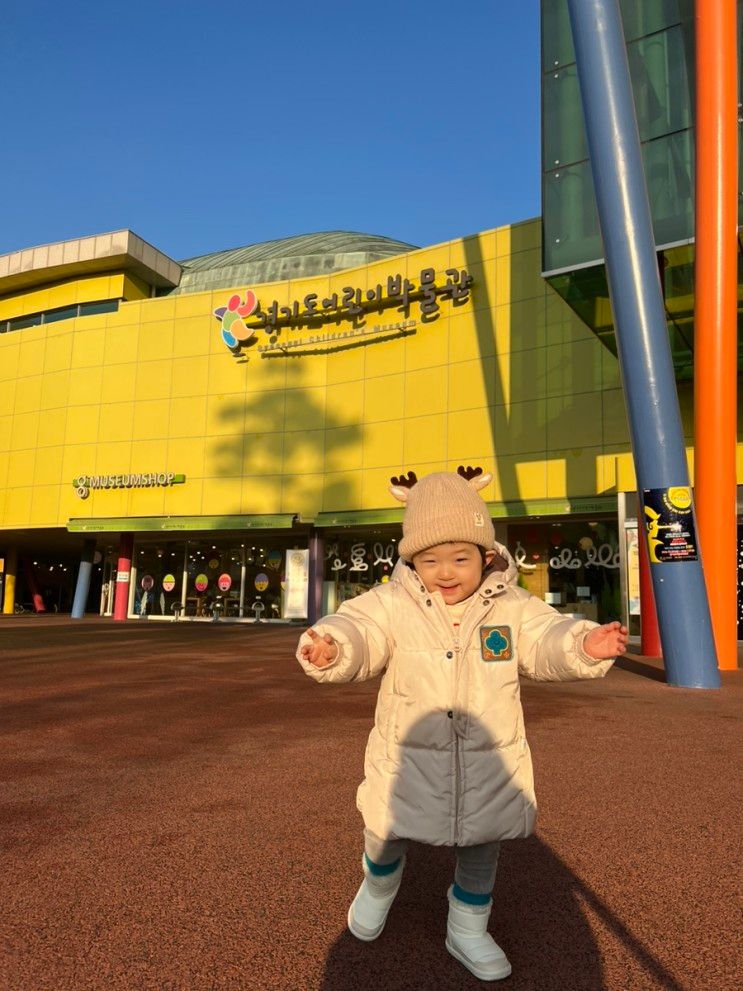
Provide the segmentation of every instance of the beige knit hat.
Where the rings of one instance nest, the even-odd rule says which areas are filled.
[[[478,468],[460,467],[457,473],[442,472],[431,474],[418,481],[414,472],[391,479],[390,492],[406,506],[403,524],[403,538],[399,545],[399,553],[404,560],[411,561],[414,555],[436,544],[459,541],[475,544],[489,550],[494,548],[495,538],[493,525],[486,504],[477,491],[491,482],[492,476]]]

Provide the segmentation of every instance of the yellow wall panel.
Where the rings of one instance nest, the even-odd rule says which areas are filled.
[[[395,467],[403,463],[403,442],[404,432],[402,420],[372,424],[366,429],[363,444],[363,468],[374,468],[382,466],[390,466]]]
[[[30,413],[40,408],[41,404],[41,389],[42,375],[30,375],[28,378],[24,379],[20,389],[17,390],[15,400],[15,413]]]
[[[63,445],[46,449],[36,457],[33,477],[36,485],[59,485],[66,481],[63,476],[62,467],[63,467],[64,449]]]
[[[160,360],[138,364],[135,397],[138,402],[154,399],[164,399],[170,397],[172,373],[172,360]]]
[[[173,486],[166,490],[164,501],[164,511],[166,515],[202,515],[202,498],[203,480],[199,477],[190,477],[187,472],[186,483]]]
[[[147,324],[147,335],[155,328],[148,325],[156,324],[160,325],[162,329],[169,329],[176,314],[176,301],[177,297],[170,297],[169,296],[152,298],[148,300],[147,305],[142,308],[142,320],[143,324]]]
[[[70,368],[73,342],[73,334],[69,331],[64,331],[56,324],[51,324],[49,328],[45,351],[44,372],[51,373]]]
[[[60,492],[60,485],[41,485],[37,483],[33,490],[31,505],[31,521],[34,526],[52,526],[57,524]]]
[[[67,407],[42,412],[40,418],[37,439],[37,448],[44,449],[64,444],[66,436]]]
[[[527,460],[520,456],[503,456],[498,458],[498,477],[495,498],[500,501],[513,501],[543,498],[546,487],[547,466],[544,460]]]
[[[65,486],[69,484],[70,490],[74,495],[74,490],[71,483],[73,479],[81,474],[95,474],[97,469],[96,462],[97,447],[95,443],[83,444],[66,443],[64,451],[60,481]]]
[[[459,459],[460,462],[469,458],[493,458],[493,411],[487,408],[450,412],[447,419],[448,453],[449,459]]]
[[[210,349],[212,336],[219,333],[218,328],[218,323],[211,313],[205,315],[179,318],[174,321],[173,328],[173,357],[191,357],[202,356],[206,362]]]
[[[93,443],[98,439],[99,406],[70,406],[67,412],[66,435],[66,444],[73,445]]]
[[[406,374],[405,381],[405,410],[406,416],[417,416],[442,412],[447,409],[447,370],[446,365],[434,368],[413,371]]]
[[[333,353],[332,360],[329,359],[327,371],[327,384],[350,382],[363,379],[365,374],[365,361],[364,348],[359,347]]]
[[[101,402],[102,392],[103,368],[99,366],[92,368],[72,368],[68,374],[68,388],[69,402],[76,405],[97,405]]]
[[[4,415],[0,414],[0,452],[7,452],[9,449],[11,440],[13,419],[12,415]]]
[[[17,373],[19,377],[42,374],[44,365],[46,342],[45,336],[41,328],[29,328],[25,330],[16,332],[23,335],[20,347],[18,367]]]
[[[33,487],[7,488],[5,495],[5,505],[4,522],[7,527],[20,528],[32,525],[30,509],[33,496]]]
[[[20,354],[20,343],[4,335],[0,335],[0,384],[7,382],[14,382],[18,374],[18,370]]]
[[[359,424],[331,429],[326,429],[324,445],[326,472],[337,472],[345,469],[350,471],[362,468],[363,439],[367,433]]]
[[[129,363],[136,362],[138,354],[139,338],[138,326],[127,323],[119,326],[109,326],[106,330],[104,340],[104,363],[108,366],[120,363]]]
[[[170,402],[167,398],[158,400],[139,400],[133,404],[133,426],[129,435],[132,438],[148,440],[164,439],[168,437],[170,409]],[[166,444],[162,443],[162,450],[164,454]]]
[[[273,475],[281,471],[284,461],[284,434],[279,431],[275,433],[265,434],[245,435],[242,448],[242,474],[249,475],[259,475],[263,472],[267,475]]]
[[[206,438],[206,459],[203,470],[203,476],[213,478],[231,478],[245,474],[243,466],[244,461],[245,445],[250,441],[240,433]],[[282,466],[278,463],[273,470],[280,471]]]
[[[380,421],[396,421],[404,415],[407,384],[410,378],[403,374],[382,376],[364,383],[359,383],[359,391],[363,391],[364,400],[363,407],[363,421],[368,424]]]
[[[258,394],[247,396],[244,401],[244,410],[243,429],[247,435],[258,435],[280,431],[284,428],[287,405],[287,396],[285,392],[273,390],[262,394]],[[323,414],[324,412],[324,393],[323,395]]]
[[[205,395],[207,391],[208,373],[208,362],[202,358],[195,357],[175,358],[172,365],[172,396],[177,397],[198,396]]]
[[[128,438],[120,441],[113,440],[98,444],[96,449],[95,474],[128,474],[134,467],[131,463],[131,442]]]
[[[446,364],[448,359],[449,343],[449,333],[448,318],[442,317],[435,321],[427,324],[419,323],[417,333],[406,339],[405,358],[406,371]]]
[[[441,461],[446,460],[448,456],[447,433],[447,417],[442,414],[430,416],[411,418],[404,421],[404,443],[402,455],[398,463],[402,464]]]
[[[322,511],[352,511],[358,508],[362,502],[362,485],[363,473],[359,470],[349,470],[342,471],[326,471],[322,507]]]
[[[195,293],[193,294],[184,294],[173,297],[175,305],[173,317],[178,321],[182,318],[197,317],[203,317],[207,315],[213,320],[216,327],[216,320],[212,317],[211,293]]]
[[[497,406],[493,408],[493,414],[495,434],[494,441],[495,451],[499,454],[515,454],[522,453],[530,455],[547,450],[546,400],[540,399],[535,401],[512,403],[509,407]]]
[[[281,512],[297,512],[303,515],[312,516],[321,511],[323,500],[324,474],[306,473],[294,475],[286,475],[283,479]]]
[[[284,424],[287,431],[302,429],[313,430],[322,429],[325,425],[325,387],[313,388],[308,386],[301,389],[288,389],[285,394],[286,398]]]
[[[602,439],[601,392],[590,392],[588,393],[547,399],[547,440],[549,449],[561,449],[571,447],[599,446]]]
[[[140,331],[139,340],[138,360],[144,362],[160,360],[172,357],[173,349],[173,338],[174,334],[172,322],[165,322],[159,321],[151,323],[144,323]]]
[[[155,472],[168,470],[163,461],[167,451],[165,443],[161,440],[141,439],[136,437],[132,440],[131,461],[131,471],[136,472]]]
[[[186,475],[186,486],[192,478],[202,477],[205,469],[206,442],[203,436],[186,439],[169,439],[167,450],[167,470],[176,473],[182,473]]]
[[[629,431],[623,393],[618,389],[602,392],[602,410],[603,428],[602,437],[604,445],[611,445],[625,443],[629,446]]]
[[[101,398],[103,402],[118,402],[133,401],[135,396],[137,366],[134,362],[126,364],[116,364],[112,365],[104,364],[102,371],[101,392]]]
[[[206,436],[223,435],[242,435],[245,413],[245,401],[243,396],[239,394],[229,395],[212,395],[207,398],[206,409]]]
[[[405,368],[406,352],[406,339],[393,339],[371,344],[365,348],[365,377],[367,381],[375,377],[403,372]],[[327,360],[330,364],[334,356],[330,355]]]
[[[242,479],[237,476],[225,478],[204,478],[202,485],[202,513],[206,515],[232,514],[240,512]]]
[[[11,415],[15,408],[15,402],[18,385],[17,381],[9,381],[0,384],[0,416]]]
[[[273,507],[281,504],[282,478],[280,474],[248,476],[242,479],[239,513],[256,514],[261,515],[266,513],[268,507]]]
[[[193,438],[197,441],[204,438],[206,427],[206,411],[207,401],[205,397],[175,398],[171,400],[168,429],[170,438]]]
[[[501,329],[493,319],[492,312],[488,310],[476,311],[462,308],[462,311],[454,311],[448,321],[449,325],[447,335],[449,347],[448,352],[448,361],[458,362],[492,356],[496,349],[496,336]],[[502,349],[507,350],[508,337],[506,333]],[[506,321],[505,326],[507,332],[508,326]]]
[[[123,403],[111,403],[102,405],[100,409],[99,424],[97,437],[99,441],[105,444],[121,441],[130,441],[133,432],[134,418],[134,404],[130,402]]]
[[[494,358],[485,358],[481,360],[475,360],[452,363],[448,369],[448,404],[450,410],[458,410],[485,407],[499,400],[503,401],[503,388],[496,378],[496,364]]]
[[[357,423],[361,423],[363,417],[364,395],[364,381],[353,382],[333,385],[328,385],[326,392],[327,409],[326,414],[326,428],[340,427]],[[379,390],[383,388],[380,384],[383,380],[374,380],[374,389]]]
[[[324,430],[308,430],[306,431],[286,431],[283,436],[284,440],[283,449],[283,471],[289,475],[294,472],[299,473],[315,474],[320,473],[324,470]],[[267,435],[271,438],[277,435]]]
[[[102,329],[96,330],[77,330],[74,336],[71,364],[72,368],[78,368],[98,366],[102,364],[104,357],[105,336],[106,332]]]
[[[32,485],[35,479],[35,474],[36,450],[22,450],[20,451],[10,451],[8,461],[8,481],[9,487],[22,487]]]
[[[30,412],[30,413],[15,415],[13,420],[9,450],[19,450],[31,448],[35,448],[37,444],[40,420],[40,416],[38,412]]]
[[[159,516],[164,514],[165,491],[161,486],[142,489],[129,489],[129,513],[134,516]]]

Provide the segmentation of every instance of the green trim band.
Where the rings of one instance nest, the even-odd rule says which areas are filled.
[[[490,502],[486,504],[492,518],[526,518],[538,516],[563,516],[567,514],[588,513],[615,513],[617,509],[617,496],[599,496],[594,497],[522,501],[514,502]],[[382,509],[352,512],[320,512],[315,519],[315,527],[324,528],[402,522],[404,510],[400,509]]]
[[[493,518],[505,518],[547,516],[561,516],[582,513],[615,513],[617,509],[617,495],[607,496],[585,497],[539,500],[531,500],[512,502],[491,502],[487,503],[490,514]]]
[[[70,532],[164,532],[234,530],[257,530],[290,529],[294,521],[294,514],[276,514],[275,515],[249,516],[153,517],[112,518],[88,519],[69,519],[66,529]]]
[[[383,509],[363,511],[335,512],[329,512],[319,513],[315,519],[315,526],[320,527],[363,525],[378,523],[401,523],[403,518],[404,510],[400,509]]]

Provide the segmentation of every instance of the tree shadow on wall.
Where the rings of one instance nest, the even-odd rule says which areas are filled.
[[[516,464],[543,463],[547,457],[563,458],[565,467],[565,491],[571,495],[595,495],[599,465],[597,459],[584,456],[584,451],[616,443],[606,437],[602,408],[585,410],[586,394],[599,395],[608,388],[621,388],[618,381],[606,384],[604,370],[610,367],[588,327],[584,336],[577,338],[569,329],[578,318],[552,288],[541,280],[536,265],[518,261],[526,251],[536,252],[529,233],[519,225],[511,229],[511,264],[507,267],[509,284],[501,287],[510,311],[510,352],[508,356],[508,382],[504,381],[497,355],[494,304],[473,311],[488,407],[492,447],[495,452],[510,452],[512,456],[495,456],[495,473],[503,500],[526,512]],[[486,270],[479,239],[464,240],[467,267]],[[577,420],[589,427],[601,422],[601,436],[594,441],[575,434]],[[559,437],[575,436],[575,443],[563,448],[547,442],[549,433]],[[616,478],[600,480],[600,492],[616,493]],[[534,433],[535,417],[544,417],[544,435],[538,443]],[[544,407],[535,410],[534,399],[541,400]],[[616,441],[629,451],[629,440]]]
[[[502,845],[489,930],[512,962],[513,974],[503,986],[516,991],[607,991],[601,955],[586,908],[653,982],[653,986],[673,991],[684,991],[665,967],[600,897],[536,834],[525,840],[509,840]],[[453,880],[455,858],[453,848],[411,843],[401,886],[382,935],[371,944],[359,941],[345,928],[330,950],[319,991],[347,991],[349,987],[383,988],[387,991],[425,991],[434,987],[443,991],[474,991],[484,985],[449,955],[444,946],[448,908],[446,893]],[[425,745],[432,759],[441,756],[443,767],[451,767],[451,746],[446,747],[447,734],[453,733],[451,721],[443,709],[407,722],[417,706],[413,699],[394,696],[390,724],[385,730],[377,712],[375,753],[381,747],[392,759],[388,769],[395,775],[387,797],[388,823],[392,832],[411,828],[411,804],[402,785],[406,765],[394,740],[403,739],[414,755]],[[514,743],[495,750],[491,732],[470,712],[463,752],[479,762],[478,774],[506,788],[527,774],[513,754]],[[416,829],[424,836],[431,812],[416,805]],[[462,802],[475,802],[488,790],[469,787]],[[501,803],[493,800],[477,814],[497,816]],[[449,784],[443,774],[437,801]],[[355,890],[347,892],[349,904]],[[367,791],[362,801],[371,801]]]
[[[290,355],[261,361],[262,391],[226,400],[217,416],[223,436],[210,438],[207,451],[212,475],[221,478],[242,478],[242,504],[231,511],[261,514],[274,512],[315,513],[325,508],[354,508],[360,501],[360,470],[354,477],[348,466],[363,437],[355,412],[350,412],[349,420],[328,412],[324,379],[313,379],[313,366],[318,358]]]

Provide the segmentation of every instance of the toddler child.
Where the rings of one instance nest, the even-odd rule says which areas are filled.
[[[567,618],[516,584],[517,568],[507,549],[495,542],[493,523],[478,490],[491,480],[481,469],[459,469],[459,473],[435,473],[417,481],[414,474],[393,479],[392,494],[406,505],[399,559],[390,581],[342,604],[337,613],[323,618],[302,636],[296,656],[307,674],[319,682],[361,681],[384,672],[365,758],[365,776],[356,797],[365,822],[364,880],[348,911],[348,928],[359,940],[372,941],[380,935],[401,881],[408,841],[456,847],[456,870],[448,895],[447,950],[482,981],[506,978],[512,971],[505,954],[487,931],[500,841],[532,834],[536,810],[530,754],[525,735],[518,674],[541,681],[592,678],[605,675],[615,656],[626,650],[627,630],[617,622],[603,625]]]

